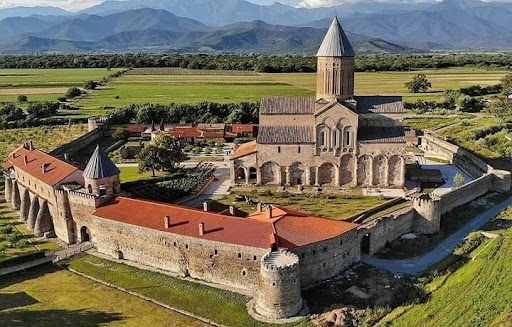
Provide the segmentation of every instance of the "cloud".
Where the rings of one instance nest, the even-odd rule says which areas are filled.
[[[6,8],[20,6],[32,7],[35,6],[50,6],[59,7],[71,11],[76,11],[90,7],[102,2],[102,0],[0,0],[0,8]]]

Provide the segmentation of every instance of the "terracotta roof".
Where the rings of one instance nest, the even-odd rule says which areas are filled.
[[[262,144],[309,144],[315,142],[314,135],[314,131],[313,127],[309,126],[260,126],[257,141]]]
[[[401,96],[355,96],[354,98],[357,102],[357,112],[360,113],[404,113],[404,108]]]
[[[175,234],[221,242],[261,248],[270,248],[275,240],[279,242],[278,246],[291,248],[321,241],[338,236],[356,228],[357,224],[317,217],[276,206],[272,206],[272,215],[270,219],[267,212],[257,212],[246,218],[234,217],[175,205],[122,197],[112,199],[93,213],[95,216],[116,221]],[[205,231],[204,235],[199,235],[198,228],[200,222],[205,224]],[[170,216],[170,227],[166,230],[164,223],[164,216]]]
[[[261,99],[260,114],[265,115],[307,115],[315,113],[315,107],[316,97],[270,97]]]
[[[240,145],[234,152],[231,157],[231,160],[243,157],[257,152],[257,142],[255,141],[250,141],[252,142],[245,143]]]
[[[230,127],[230,132],[233,133],[237,134],[240,133],[253,133],[254,129],[255,126],[252,124],[232,124]]]
[[[131,133],[141,133],[145,131],[145,127],[141,125],[130,125],[126,127],[125,130]]]
[[[36,149],[30,151],[23,147],[20,147],[8,156],[7,161],[4,165],[8,166],[9,163],[17,169],[19,169],[48,185],[54,186],[77,171],[80,170],[79,169],[67,163],[44,152]],[[24,156],[27,156],[27,163],[25,166]],[[45,166],[45,172],[43,172],[42,167],[43,163]]]
[[[386,127],[376,126],[359,126],[358,131],[358,142],[365,143],[406,143],[405,132],[403,126],[390,126]]]
[[[352,47],[348,38],[344,32],[339,22],[337,17],[335,17],[332,22],[322,43],[317,53],[317,57],[355,57],[355,52]]]

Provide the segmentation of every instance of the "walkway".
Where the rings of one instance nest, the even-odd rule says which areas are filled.
[[[373,256],[363,256],[362,261],[367,264],[396,273],[403,273],[415,275],[425,270],[450,255],[464,240],[471,232],[479,229],[505,209],[512,204],[512,196],[502,203],[497,205],[485,212],[477,216],[447,238],[433,250],[422,256],[417,258],[404,260],[390,260],[380,259]]]
[[[437,162],[428,159],[422,156],[416,156],[416,161],[420,164],[422,169],[429,170],[438,170],[440,171],[445,182],[444,184],[434,190],[432,193],[440,196],[450,192],[457,186],[454,181],[454,178],[458,172],[464,176],[467,183],[473,180],[471,176],[461,169],[455,165],[445,164],[441,164]]]

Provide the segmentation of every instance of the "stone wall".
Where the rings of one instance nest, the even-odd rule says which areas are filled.
[[[137,262],[177,274],[184,277],[190,277],[214,283],[245,289],[253,291],[257,289],[260,269],[261,259],[270,250],[205,240],[197,238],[149,229],[97,217],[93,217],[92,240],[99,252]]]
[[[457,207],[461,206],[487,193],[492,187],[493,175],[487,174],[462,186],[457,188],[450,192],[445,194],[441,198],[441,203],[440,207],[441,211],[441,215],[451,211]]]
[[[304,287],[335,276],[344,271],[354,263],[360,261],[360,239],[357,230],[352,230],[340,236],[320,242],[292,249],[291,252],[295,253],[299,258],[301,282],[302,287]]]
[[[63,145],[56,149],[49,154],[56,156],[63,156],[64,154],[73,155],[75,154],[92,143],[98,140],[102,137],[102,131],[99,129],[95,129],[83,135],[71,142]]]
[[[414,222],[417,218],[417,212],[411,207],[398,210],[390,213],[382,217],[361,225],[358,230],[361,242],[368,242],[367,254],[371,255],[377,252],[381,249],[385,247],[388,242],[391,242],[397,239],[402,235],[412,231]]]

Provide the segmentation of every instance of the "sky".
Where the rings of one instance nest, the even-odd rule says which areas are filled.
[[[0,0],[0,8],[4,8],[18,6],[51,6],[60,7],[67,10],[76,11],[87,8],[102,2],[102,0]],[[325,7],[337,5],[347,2],[364,2],[377,1],[375,0],[278,0],[280,2],[290,5],[300,7]],[[248,1],[264,5],[268,5],[273,3],[277,0],[249,0]],[[376,0],[380,2],[401,2],[424,1],[424,0]],[[508,2],[512,0],[501,0]],[[425,0],[430,2],[431,0]]]

